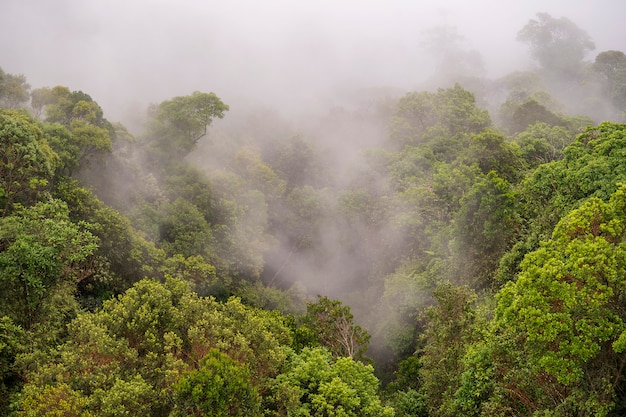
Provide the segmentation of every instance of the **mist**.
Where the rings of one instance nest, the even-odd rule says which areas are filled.
[[[442,76],[437,50],[428,49],[428,31],[443,26],[460,35],[456,47],[479,58],[471,76],[493,80],[515,71],[536,68],[527,45],[516,41],[517,33],[538,11],[569,19],[589,34],[597,46],[585,59],[591,62],[599,52],[610,50],[626,51],[626,3],[620,0],[531,0],[522,2],[447,0],[404,0],[284,1],[117,0],[101,1],[65,0],[3,0],[0,6],[0,65],[6,73],[24,74],[33,88],[60,85],[86,92],[103,108],[106,119],[124,123],[134,134],[141,135],[148,105],[196,91],[215,92],[230,108],[224,120],[216,120],[189,159],[210,178],[221,175],[230,150],[253,143],[262,154],[277,142],[299,137],[312,144],[319,159],[323,161],[324,181],[319,186],[322,197],[364,183],[383,194],[387,184],[368,169],[362,150],[380,146],[388,140],[388,120],[395,102],[407,92],[447,87],[456,80]],[[323,293],[344,299],[354,305],[359,322],[377,313],[371,309],[370,298],[357,299],[359,286],[373,274],[390,274],[400,262],[387,256],[407,239],[402,230],[391,224],[382,224],[373,237],[359,227],[332,216],[338,212],[337,201],[329,197],[320,208],[322,222],[309,232],[318,246],[308,251],[294,251],[294,243],[278,236],[278,243],[266,253],[263,281],[286,288],[298,282],[311,294]],[[262,227],[263,216],[251,216],[246,227]],[[360,242],[362,253],[355,255],[353,242]],[[273,207],[290,215],[291,207]],[[264,209],[262,204],[249,210]]]
[[[132,125],[134,113],[149,104],[194,91],[213,91],[235,110],[248,103],[267,105],[301,117],[313,108],[330,108],[343,102],[342,91],[376,87],[392,87],[407,90],[420,88],[435,71],[435,64],[422,45],[425,30],[439,26],[456,27],[466,49],[479,51],[483,58],[487,76],[495,77],[530,65],[527,46],[515,41],[516,34],[536,12],[546,12],[556,17],[565,16],[587,31],[596,43],[596,51],[626,49],[626,30],[621,21],[626,5],[617,0],[569,2],[564,0],[515,2],[481,1],[342,1],[207,1],[129,1],[86,2],[78,0],[4,0],[0,6],[0,51],[4,70],[11,73],[24,73],[34,87],[61,85],[88,92],[103,108],[108,118]]]

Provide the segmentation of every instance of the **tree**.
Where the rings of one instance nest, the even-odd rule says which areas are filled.
[[[554,18],[549,13],[537,13],[537,19],[531,19],[518,33],[516,40],[530,44],[532,55],[545,70],[570,76],[576,76],[588,51],[595,49],[595,45],[589,35],[566,17]]]
[[[110,152],[112,148],[112,143],[115,138],[115,130],[112,124],[103,117],[103,112],[99,105],[87,94],[81,91],[70,91],[67,87],[57,86],[52,89],[36,89],[34,109],[36,114],[45,109],[46,121],[54,125],[48,128],[46,132],[55,151],[62,155],[61,174],[70,175],[75,167],[95,156]]]
[[[487,174],[492,171],[513,184],[519,179],[522,165],[519,155],[519,150],[516,145],[506,142],[504,136],[493,130],[487,129],[479,134],[472,135],[469,142],[469,146],[465,154],[460,157],[468,165],[477,164],[480,170],[483,174]]]
[[[520,146],[521,156],[523,160],[527,163],[529,168],[534,168],[542,164],[562,159],[565,147],[574,141],[575,136],[562,126],[551,126],[543,122],[539,122],[529,126],[526,130],[522,132],[515,137],[515,141]]]
[[[9,414],[10,397],[21,388],[19,369],[15,362],[16,356],[24,351],[26,341],[24,331],[20,326],[16,325],[10,317],[3,315],[0,319],[0,413],[7,415]]]
[[[1,218],[9,214],[14,203],[19,202],[26,204],[33,203],[41,190],[45,189],[54,170],[56,161],[56,155],[48,145],[44,138],[41,130],[30,118],[26,113],[10,110],[0,109],[0,200]]]
[[[492,124],[487,111],[479,109],[476,105],[474,94],[464,89],[457,83],[454,87],[447,89],[439,89],[436,93],[422,92],[410,92],[400,99],[391,122],[391,138],[401,146],[424,142],[440,137],[449,137],[469,133],[478,133]]]
[[[61,297],[56,297],[59,290],[72,299],[77,283],[93,274],[89,260],[97,248],[97,239],[88,230],[88,225],[84,223],[75,224],[69,220],[67,204],[57,199],[18,210],[9,216],[0,219],[0,301],[0,315],[7,315],[26,329],[30,329],[40,321],[47,320],[64,313],[60,305],[55,307],[55,302],[66,303]]]
[[[26,81],[26,77],[23,75],[6,74],[0,67],[0,107],[15,109],[20,107],[29,100],[29,94],[30,86]]]
[[[193,370],[183,376],[175,386],[176,396],[174,401],[175,407],[172,416],[187,416],[191,415],[214,416],[227,416],[252,417],[261,415],[260,408],[260,399],[256,390],[251,384],[249,370],[216,349],[212,349],[199,363],[199,369]]]
[[[229,106],[225,104],[213,93],[203,93],[197,91],[188,96],[179,96],[163,102],[151,108],[152,120],[148,134],[153,142],[156,151],[162,158],[169,158],[174,155],[181,158],[188,154],[196,145],[199,139],[206,135],[207,129],[214,118],[223,118],[225,112],[229,110]]]
[[[279,416],[342,417],[372,416],[383,417],[390,417],[394,414],[392,408],[383,406],[377,394],[378,386],[378,380],[374,375],[372,366],[363,364],[348,357],[333,359],[331,354],[323,348],[305,348],[298,354],[294,354],[290,357],[287,370],[276,378],[274,390]]]
[[[621,51],[609,50],[598,54],[593,65],[593,70],[601,77],[604,82],[604,91],[608,96],[611,103],[617,111],[622,112],[626,106],[626,54]]]
[[[456,278],[461,282],[468,283],[475,288],[486,287],[490,285],[500,258],[510,247],[516,234],[516,230],[519,226],[520,219],[516,211],[516,195],[507,181],[497,175],[496,171],[490,171],[485,177],[474,184],[461,201],[461,206],[454,219],[452,248],[454,252],[456,271]]]
[[[553,126],[566,126],[566,120],[547,107],[546,105],[542,104],[535,93],[520,103],[509,101],[505,102],[501,107],[500,112],[500,118],[503,125],[510,133],[517,134],[522,132],[532,125],[538,123],[544,123]]]
[[[437,304],[424,312],[429,320],[424,334],[425,344],[420,357],[421,368],[419,372],[422,384],[420,388],[427,398],[429,415],[434,416],[450,415],[450,402],[460,385],[460,378],[462,371],[462,360],[468,345],[472,342],[475,312],[472,308],[477,296],[466,287],[455,287],[447,283],[438,287],[433,294]]]
[[[514,349],[497,349],[507,354],[496,359],[497,380],[504,398],[502,402],[495,396],[491,402],[523,414],[542,413],[549,409],[555,415],[579,415],[604,416],[623,413],[625,381],[623,371],[626,361],[626,313],[623,308],[623,300],[626,295],[626,243],[626,186],[621,185],[607,203],[595,197],[569,213],[558,223],[550,240],[524,258],[519,276],[515,282],[509,282],[499,293],[494,324],[498,342],[503,346],[514,345]]]
[[[286,349],[291,343],[291,332],[279,314],[247,307],[234,297],[221,304],[211,298],[203,298],[192,292],[188,284],[180,279],[168,278],[162,283],[147,279],[141,280],[123,294],[105,301],[99,310],[79,314],[67,327],[67,339],[48,354],[38,351],[26,358],[21,358],[21,369],[27,381],[24,392],[40,392],[48,387],[60,389],[65,383],[78,397],[87,399],[85,410],[96,415],[149,415],[157,417],[168,417],[174,408],[175,386],[179,384],[182,406],[202,406],[203,401],[216,398],[211,392],[211,387],[203,387],[201,382],[204,378],[235,377],[234,388],[238,388],[244,376],[259,395],[266,394],[271,387],[272,381],[280,372],[287,356]],[[13,404],[19,412],[27,413],[32,406],[27,397],[21,397]]]
[[[318,296],[318,301],[315,303],[307,303],[307,313],[301,320],[306,329],[312,332],[314,339],[322,346],[326,347],[335,357],[349,357],[358,359],[362,359],[367,347],[370,336],[365,330],[353,323],[353,317],[349,306],[344,306],[339,300],[332,300],[325,296]]]
[[[483,58],[478,51],[474,50],[467,51],[463,49],[462,44],[465,38],[457,32],[457,28],[443,25],[424,30],[424,40],[422,43],[429,53],[437,59],[437,71],[438,75],[444,75],[444,81],[454,81],[461,77],[478,76],[483,76],[485,71]]]

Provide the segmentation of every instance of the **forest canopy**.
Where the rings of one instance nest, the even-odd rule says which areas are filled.
[[[25,75],[0,71],[0,414],[10,416],[355,416],[620,416],[626,411],[626,309],[626,123],[626,54],[617,50],[600,51],[592,62],[586,58],[596,46],[588,33],[569,19],[539,13],[520,29],[517,39],[527,45],[538,67],[486,79],[473,52],[459,49],[460,38],[448,27],[429,32],[431,52],[442,45],[441,64],[457,61],[466,74],[442,70],[440,84],[428,89],[358,96],[346,107],[332,107],[300,124],[268,109],[236,107],[212,92],[196,91],[163,100],[145,109],[142,128],[133,130],[106,118],[105,111],[90,94],[62,86],[32,88]]]

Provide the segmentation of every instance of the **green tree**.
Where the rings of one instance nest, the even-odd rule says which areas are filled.
[[[573,142],[575,136],[562,126],[551,126],[546,123],[540,122],[529,126],[526,130],[522,132],[515,137],[515,141],[520,146],[521,156],[523,160],[527,163],[529,168],[534,168],[542,164],[562,159],[564,154],[564,148]]]
[[[15,357],[24,351],[26,342],[25,333],[21,327],[15,324],[11,318],[3,315],[0,319],[0,413],[7,415],[9,414],[10,397],[21,388],[21,382],[18,368],[15,363]]]
[[[499,292],[495,320],[495,331],[504,346],[512,343],[516,349],[503,350],[508,353],[495,366],[501,372],[497,379],[506,399],[501,403],[494,397],[494,404],[512,409],[519,413],[543,413],[551,409],[551,415],[586,415],[597,416],[618,415],[623,412],[625,382],[622,370],[626,360],[626,315],[622,306],[626,288],[623,277],[626,273],[626,247],[623,242],[626,235],[626,188],[622,184],[607,203],[594,197],[566,215],[556,227],[550,240],[524,258],[519,276],[515,282],[510,282]]]
[[[87,230],[88,225],[84,223],[75,224],[69,220],[67,204],[58,200],[52,200],[15,211],[9,216],[0,219],[0,294],[0,315],[6,315],[28,330],[41,320],[48,320],[63,313],[62,307],[48,304],[62,301],[54,296],[59,290],[71,292],[62,295],[72,297],[77,284],[94,273],[90,260],[97,247],[98,240]]]
[[[440,137],[454,137],[461,134],[470,133],[478,133],[491,124],[491,120],[487,111],[479,109],[476,105],[474,94],[464,89],[457,83],[454,87],[447,89],[439,89],[436,93],[422,92],[410,92],[400,99],[391,122],[391,130],[390,135],[392,140],[402,146],[424,142]]]
[[[506,142],[504,136],[493,130],[488,129],[478,134],[472,135],[469,142],[469,147],[461,158],[465,161],[467,165],[477,164],[483,174],[487,174],[492,171],[496,173],[501,177],[512,183],[517,182],[521,175],[522,165],[519,155],[519,150],[516,145]]]
[[[175,385],[185,377],[191,383],[206,376],[201,364],[204,357],[215,349],[229,357],[248,372],[250,384],[262,396],[271,389],[272,381],[279,373],[286,359],[286,349],[291,343],[291,332],[279,314],[246,307],[237,299],[230,299],[222,304],[211,298],[203,298],[190,291],[189,285],[180,279],[169,278],[163,283],[146,279],[138,282],[124,293],[103,303],[102,308],[92,313],[80,313],[67,327],[67,340],[48,354],[38,351],[20,361],[26,380],[25,392],[40,392],[47,387],[61,387],[64,383],[78,396],[87,400],[85,409],[95,415],[135,415],[168,416],[174,407]],[[27,413],[32,405],[26,396],[14,403],[17,410]],[[199,373],[188,373],[195,368]],[[211,363],[205,372],[213,368]]]
[[[57,127],[48,131],[52,138],[52,142],[56,145],[54,150],[65,156],[66,162],[62,174],[72,174],[74,168],[96,156],[110,152],[112,148],[112,143],[115,138],[115,129],[111,123],[104,118],[102,109],[89,95],[81,91],[70,91],[68,87],[57,86],[50,90],[38,90],[35,112],[40,112],[43,107],[46,116],[45,120],[50,123],[57,123],[63,126],[69,131],[70,136]]]
[[[22,394],[21,398],[23,409],[17,411],[16,416],[21,417],[95,417],[95,415],[87,411],[87,399],[79,393],[70,388],[67,384],[61,384],[54,386],[38,387],[28,386]]]
[[[481,180],[474,184],[461,201],[461,206],[454,219],[452,247],[455,259],[456,271],[455,278],[461,282],[470,284],[475,288],[486,287],[491,285],[500,257],[508,250],[514,241],[520,221],[516,208],[516,195],[511,186],[506,180],[498,176],[495,171],[491,171]]]
[[[438,287],[434,293],[436,304],[425,311],[428,322],[424,335],[425,344],[420,357],[421,368],[419,373],[422,384],[420,388],[425,395],[428,403],[429,416],[440,416],[451,415],[450,402],[459,386],[463,367],[462,360],[468,346],[473,340],[473,332],[475,316],[473,305],[476,300],[476,295],[466,287],[456,287],[448,283]]]
[[[185,374],[175,386],[176,393],[174,410],[172,416],[183,416],[196,415],[221,417],[222,416],[261,416],[260,399],[256,390],[251,384],[249,370],[218,350],[213,348],[198,364],[198,368]]]
[[[531,19],[518,33],[516,40],[530,44],[532,55],[544,69],[566,75],[573,76],[577,74],[588,51],[595,49],[595,45],[587,33],[566,17],[556,18],[547,13],[537,13],[537,19]]]
[[[54,170],[56,161],[56,155],[48,145],[44,138],[41,130],[30,118],[26,113],[0,109],[0,207],[3,217],[9,214],[14,203],[19,202],[26,204],[33,203],[41,190],[45,189]]]
[[[6,74],[0,67],[0,107],[15,109],[20,107],[26,103],[29,99],[29,94],[30,86],[26,81],[26,77],[23,75]]]
[[[623,112],[626,107],[626,54],[621,51],[610,50],[599,53],[596,57],[592,69],[599,75],[604,83],[604,91],[607,95],[611,103],[618,112]]]
[[[314,339],[322,346],[326,347],[335,357],[349,357],[357,359],[363,359],[364,354],[367,349],[370,336],[367,332],[359,326],[353,323],[353,316],[349,306],[345,306],[338,300],[332,300],[325,296],[318,296],[318,301],[314,303],[312,302],[307,303],[307,310],[306,315],[301,318],[302,323],[308,331],[312,332]]]
[[[153,106],[150,111],[152,118],[148,135],[152,141],[160,160],[174,156],[181,158],[188,154],[196,145],[199,139],[206,135],[208,127],[214,118],[223,118],[225,112],[229,110],[228,105],[224,104],[215,93],[203,93],[197,91],[187,96],[180,96],[164,101],[157,106]]]
[[[377,394],[378,388],[378,380],[374,375],[372,366],[363,364],[348,357],[338,358],[333,361],[331,353],[322,348],[305,348],[298,354],[292,355],[287,366],[287,371],[277,377],[275,383],[275,395],[279,416],[342,417],[370,416],[391,417],[395,414],[392,408],[383,406]]]

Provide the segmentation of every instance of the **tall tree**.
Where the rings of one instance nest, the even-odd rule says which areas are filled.
[[[587,53],[595,48],[595,44],[587,33],[566,17],[556,18],[547,13],[537,13],[537,19],[531,19],[518,33],[516,40],[530,44],[532,57],[537,60],[543,69],[556,73],[572,77],[577,75]]]
[[[26,77],[23,75],[6,74],[0,67],[0,107],[13,108],[13,109],[18,108],[25,104],[29,99],[29,94],[30,86],[26,81]]]
[[[579,415],[602,416],[623,414],[626,389],[623,370],[626,363],[626,312],[623,307],[626,294],[626,243],[626,187],[622,184],[607,203],[594,197],[565,216],[556,227],[550,240],[526,257],[521,266],[521,272],[515,282],[510,282],[500,291],[494,321],[498,347],[494,348],[496,377],[498,384],[490,405],[493,414],[506,409],[515,413],[540,415],[549,411],[554,416]]]
[[[229,106],[223,103],[215,93],[205,93],[197,91],[187,96],[178,96],[152,107],[150,111],[152,119],[148,134],[153,144],[155,151],[165,160],[174,156],[182,158],[190,152],[207,132],[207,128],[215,118],[223,118],[225,112],[229,110]]]
[[[0,109],[0,216],[4,217],[9,213],[14,203],[19,202],[27,204],[33,203],[39,192],[47,186],[55,167],[57,156],[52,150],[45,139],[41,130],[26,113],[17,111]]]

